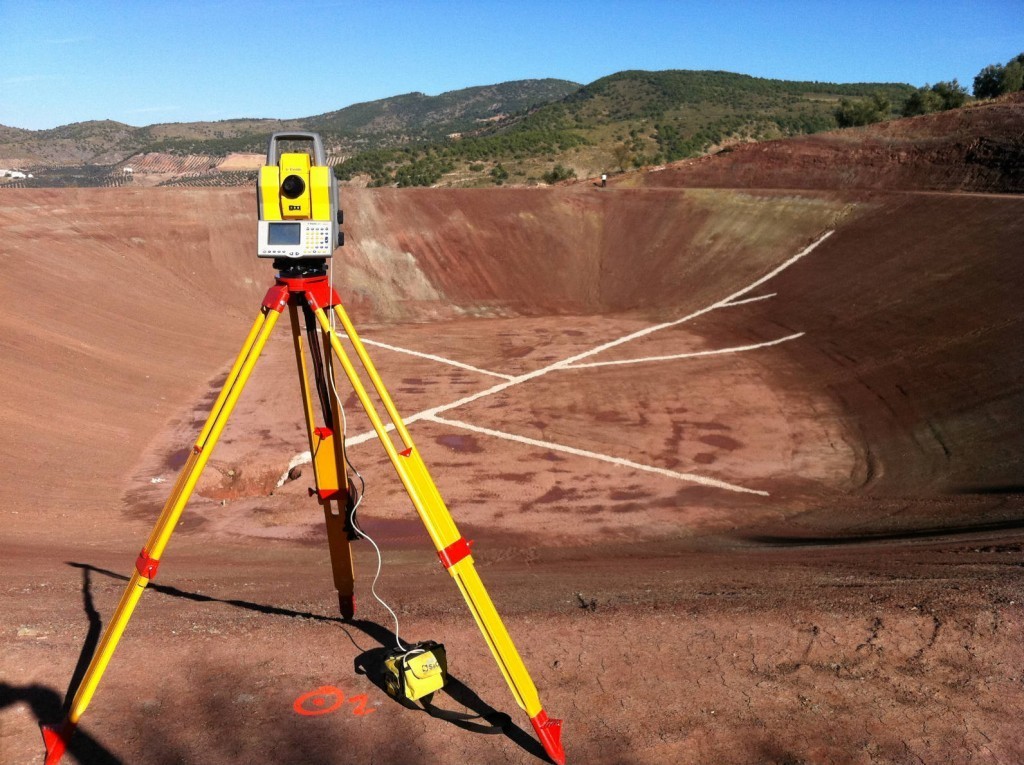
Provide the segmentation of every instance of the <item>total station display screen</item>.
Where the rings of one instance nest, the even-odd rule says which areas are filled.
[[[272,223],[268,224],[267,239],[267,245],[299,245],[301,242],[301,224],[297,222],[293,223]]]

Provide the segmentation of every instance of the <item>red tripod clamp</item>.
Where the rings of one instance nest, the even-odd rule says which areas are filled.
[[[339,296],[331,285],[329,278],[325,275],[305,277],[288,277],[278,276],[275,285],[268,290],[262,305],[269,310],[275,310],[281,313],[286,305],[298,305],[300,300],[304,300],[314,312],[320,308],[329,309],[341,303]]]

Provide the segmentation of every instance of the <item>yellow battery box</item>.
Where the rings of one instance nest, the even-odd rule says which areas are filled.
[[[388,693],[394,697],[415,701],[444,687],[447,679],[447,665],[444,645],[433,641],[426,641],[409,646],[406,650],[395,649],[384,660],[385,672],[385,687]]]

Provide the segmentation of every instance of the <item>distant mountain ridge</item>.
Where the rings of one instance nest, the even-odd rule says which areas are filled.
[[[278,130],[317,130],[339,150],[375,147],[381,143],[399,143],[411,140],[438,140],[446,135],[477,127],[483,122],[554,101],[580,89],[580,84],[562,80],[545,79],[516,81],[449,91],[436,96],[412,93],[354,105],[315,116],[291,119],[233,119],[215,122],[165,123],[136,127],[110,120],[87,121],[36,131],[0,125],[0,167],[6,158],[17,158],[22,162],[54,165],[91,163],[108,164],[122,161],[134,154],[151,152],[196,153],[220,156],[239,151],[265,151],[267,135]]]
[[[268,134],[282,130],[314,130],[321,134],[340,180],[361,185],[477,186],[509,183],[534,184],[670,162],[734,143],[821,132],[837,127],[835,112],[843,99],[875,99],[896,114],[916,88],[904,83],[833,83],[774,80],[721,71],[668,70],[655,72],[629,69],[584,85],[559,79],[522,80],[450,91],[436,96],[409,93],[307,117],[284,120],[238,119],[216,122],[166,123],[137,128],[108,120],[77,123],[39,132],[0,126],[0,167],[40,167],[31,185],[121,185],[126,182],[155,184],[224,185],[246,182],[257,155],[244,162],[232,161],[220,169],[221,160],[230,155],[264,153]],[[202,158],[180,166],[196,167],[205,163],[206,170],[158,176],[147,171],[125,180],[124,163],[143,154],[150,157],[147,166],[172,167],[155,155]]]
[[[563,98],[462,135],[459,140],[421,146],[409,145],[363,152],[342,162],[336,169],[343,181],[361,179],[375,185],[478,185],[482,183],[547,183],[674,161],[731,143],[821,132],[838,127],[835,111],[844,99],[877,99],[889,105],[890,115],[895,117],[916,88],[903,83],[835,83],[775,80],[722,71],[667,70],[655,71],[629,70],[598,79]]]
[[[302,121],[309,129],[333,132],[369,133],[403,131],[438,137],[478,126],[480,122],[490,121],[558,100],[578,90],[581,84],[563,80],[545,79],[513,81],[489,86],[473,87],[432,96],[416,92],[381,100],[357,104],[335,111],[307,118]]]

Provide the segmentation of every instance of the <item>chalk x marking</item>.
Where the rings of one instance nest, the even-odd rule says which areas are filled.
[[[602,362],[593,362],[574,365],[570,368],[579,369],[618,365],[622,365],[671,360],[732,353],[743,352],[780,344],[781,343],[799,338],[806,333],[801,332],[789,336],[757,344],[672,355],[608,361]]]
[[[561,452],[581,457],[602,461],[630,469],[653,473],[683,481],[736,492],[768,496],[768,492],[747,488],[712,478],[691,473],[684,473],[647,465],[616,457],[547,441],[540,440],[474,425],[460,421],[434,416],[424,418],[436,423],[544,449]]]
[[[513,376],[479,368],[454,360],[431,354],[400,347],[377,341],[362,338],[363,345],[371,345],[393,351],[423,358],[463,369],[469,371],[499,378],[506,380],[514,380]]]
[[[420,420],[447,421],[437,415],[456,409],[558,370],[571,368],[579,362],[610,349],[667,328],[677,326],[717,309],[739,304],[738,300],[759,287],[808,255],[833,234],[835,230],[829,230],[802,250],[766,274],[745,287],[714,303],[676,320],[650,326],[536,370],[513,377],[491,387],[449,403],[420,411],[403,419],[407,425]],[[375,431],[371,430],[345,439],[346,447],[358,445],[377,438]],[[672,473],[662,469],[634,464],[636,469]],[[618,459],[580,451],[584,454],[606,461]],[[703,479],[709,485],[723,484],[713,479]],[[394,432],[394,425],[390,423],[385,426],[385,432]],[[737,486],[738,490],[753,492]],[[672,474],[676,476],[689,474]]]
[[[712,304],[676,320],[648,327],[603,344],[585,352],[556,363],[538,371],[545,373],[558,369],[570,367],[580,360],[596,355],[610,349],[664,329],[680,325],[712,311],[731,305],[738,299],[757,288],[808,255],[830,236],[835,230],[829,230],[801,251],[756,281],[736,292]]]
[[[531,372],[525,373],[499,384],[449,403],[421,411],[409,417],[404,421],[408,424],[458,408],[561,369],[568,368],[580,361],[652,333],[684,323],[704,314],[722,307],[750,292],[809,254],[832,234],[834,230],[830,230],[792,257],[768,273],[744,288],[719,301],[679,319],[641,329]],[[353,442],[358,443],[374,438],[373,431],[355,437],[362,440]]]

